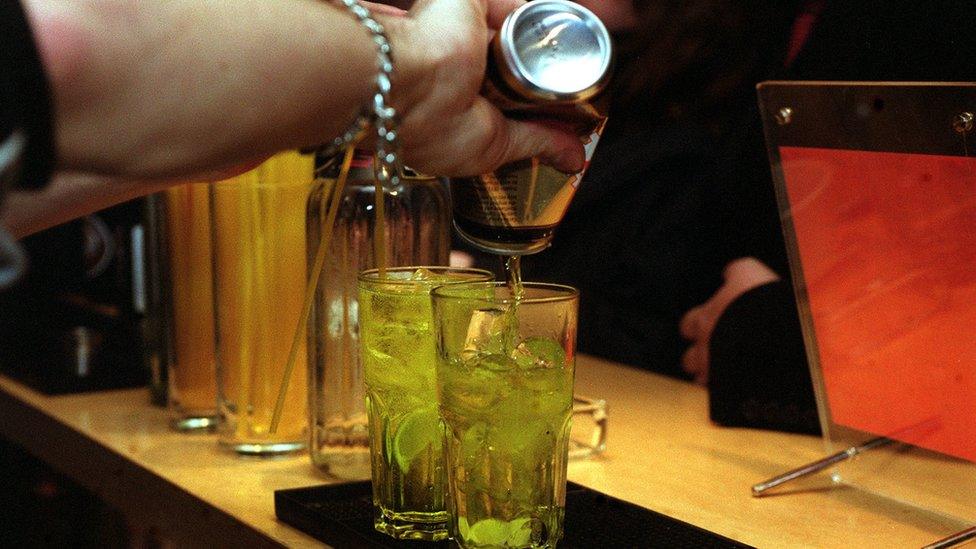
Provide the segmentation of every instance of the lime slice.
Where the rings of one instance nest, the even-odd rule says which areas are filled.
[[[412,463],[432,445],[436,452],[440,450],[441,429],[436,409],[430,408],[421,408],[413,411],[406,415],[400,422],[393,439],[393,458],[403,473],[408,473]]]
[[[473,546],[484,547],[524,547],[528,545],[531,538],[531,528],[525,528],[530,519],[526,518],[518,518],[508,521],[491,518],[481,520],[470,526],[465,534],[466,521],[462,518],[459,525],[462,537]]]
[[[510,370],[515,366],[514,362],[504,355],[500,354],[489,354],[478,358],[475,363],[477,368],[484,368],[496,372],[504,372]],[[491,386],[487,386],[482,389],[487,392],[491,390]]]

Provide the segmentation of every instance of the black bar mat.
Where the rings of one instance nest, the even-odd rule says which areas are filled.
[[[632,547],[664,547],[677,549],[722,548],[745,548],[749,546],[706,530],[570,482],[567,486],[564,536],[559,544],[560,548]],[[275,511],[278,519],[336,548],[441,548],[456,547],[453,542],[428,542],[396,540],[375,531],[372,524],[371,488],[369,481],[275,491]]]

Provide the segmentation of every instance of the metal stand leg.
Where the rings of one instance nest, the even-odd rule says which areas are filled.
[[[923,547],[923,549],[945,549],[963,544],[964,543],[971,540],[976,539],[976,526],[974,526],[930,544]]]
[[[764,495],[767,490],[791,481],[823,470],[835,464],[848,460],[865,451],[894,442],[894,440],[886,437],[876,437],[860,445],[851,447],[842,451],[772,478],[752,486],[752,496],[757,497]]]

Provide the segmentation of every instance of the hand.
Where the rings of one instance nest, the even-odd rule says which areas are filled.
[[[571,132],[536,122],[517,121],[508,118],[479,93],[484,76],[489,41],[509,12],[523,4],[523,0],[419,0],[405,17],[384,18],[396,57],[398,77],[394,84],[395,103],[401,116],[401,144],[405,163],[427,173],[443,175],[475,175],[489,171],[507,162],[537,155],[545,163],[567,172],[576,172],[583,167],[583,149],[580,139]]]
[[[685,371],[693,376],[696,383],[707,384],[709,369],[709,345],[711,336],[716,323],[730,303],[749,290],[762,285],[779,280],[779,276],[762,262],[752,257],[735,259],[724,268],[724,283],[708,301],[688,311],[680,321],[681,335],[692,343],[682,357],[682,365]]]

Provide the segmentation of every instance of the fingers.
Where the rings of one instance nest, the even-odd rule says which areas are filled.
[[[689,310],[681,319],[679,325],[680,334],[687,340],[692,341],[698,338],[701,331],[700,322],[702,314],[702,305]]]
[[[487,21],[489,28],[494,29],[500,28],[505,18],[510,13],[525,3],[525,0],[486,0]]]
[[[502,156],[502,163],[534,157],[539,157],[541,162],[565,173],[575,173],[583,170],[585,159],[583,145],[579,138],[571,132],[559,129],[537,122],[529,122],[506,119],[506,131],[510,135],[505,139],[510,145]]]
[[[406,162],[413,167],[427,173],[436,173],[443,176],[474,176],[492,171],[504,164],[532,157],[539,157],[541,162],[567,173],[575,173],[582,169],[584,161],[583,147],[579,138],[571,132],[536,122],[519,121],[508,119],[495,107],[483,97],[476,97],[468,108],[454,118],[445,126],[425,132],[412,132],[427,135],[432,131],[441,137],[440,147],[434,148],[431,139],[410,139],[403,142],[403,150]]]
[[[702,342],[691,346],[686,350],[681,359],[682,367],[686,373],[693,376],[694,382],[701,385],[706,385],[708,381],[709,367],[709,352],[707,342]]]
[[[761,261],[753,257],[745,257],[736,259],[727,264],[723,272],[723,275],[727,285],[736,288],[739,293],[760,285],[779,280],[780,278],[776,273]]]
[[[709,366],[709,349],[711,330],[711,326],[706,326],[707,318],[704,305],[689,310],[681,319],[679,328],[682,336],[692,342],[683,354],[681,360],[681,364],[684,371],[693,376],[695,383],[707,385]]]
[[[491,37],[501,26],[506,17],[513,11],[525,3],[525,0],[467,0],[463,1],[455,0],[417,0],[411,8],[409,12],[415,16],[422,13],[432,14],[433,20],[441,20],[460,17],[479,22],[487,27],[487,39]],[[377,13],[385,13],[385,11],[377,9]],[[396,8],[387,8],[396,12]]]
[[[365,1],[361,3],[373,14],[380,14],[390,16],[403,16],[407,14],[407,11],[395,6],[381,3]]]
[[[431,21],[458,21],[462,20],[483,22],[487,19],[486,8],[483,0],[416,0],[409,10],[410,16],[427,18]]]
[[[749,257],[736,259],[728,264],[724,271],[725,282],[707,302],[691,309],[680,319],[679,328],[681,335],[692,343],[681,358],[683,370],[693,376],[696,383],[707,384],[709,370],[709,348],[711,336],[717,322],[729,304],[751,288],[780,279],[777,274],[757,259]]]
[[[409,13],[419,29],[430,34],[432,42],[417,65],[436,60],[433,70],[419,70],[414,80],[405,75],[399,82],[410,82],[398,96],[401,107],[401,144],[405,162],[415,169],[444,176],[475,176],[492,171],[506,163],[536,157],[543,163],[566,173],[577,173],[583,169],[585,156],[582,142],[575,133],[550,123],[509,119],[496,107],[478,93],[482,81],[486,54],[483,47],[471,46],[487,40],[485,22],[497,27],[508,13],[525,2],[521,0],[418,0]]]

